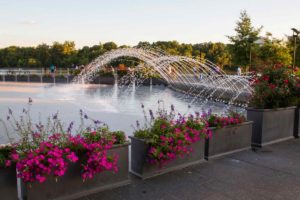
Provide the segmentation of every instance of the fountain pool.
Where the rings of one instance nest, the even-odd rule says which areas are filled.
[[[141,106],[142,102],[146,109],[151,109],[156,110],[158,106],[158,101],[163,100],[164,107],[169,108],[172,103],[178,112],[185,113],[192,113],[195,111],[207,110],[211,108],[213,112],[220,113],[224,112],[229,106],[222,103],[208,101],[204,103],[197,101],[191,102],[193,98],[189,97],[164,86],[142,86],[128,90],[121,89],[116,85],[95,85],[89,84],[85,85],[73,84],[52,84],[30,83],[2,82],[0,85],[0,118],[5,122],[8,111],[8,107],[12,109],[16,117],[22,113],[22,109],[27,107],[27,102],[29,97],[33,98],[33,103],[31,107],[31,116],[36,123],[40,118],[44,120],[50,115],[59,112],[59,116],[67,126],[73,120],[78,125],[80,120],[79,111],[81,109],[89,116],[104,122],[108,124],[112,130],[120,129],[125,131],[127,135],[131,135],[133,131],[131,125],[135,125],[136,120],[140,120],[142,125],[143,117]],[[6,137],[3,132],[0,135],[0,143],[6,142]],[[230,108],[237,109],[242,112],[244,110],[238,107],[230,106]],[[0,123],[0,130],[3,130],[3,124]],[[10,126],[6,122],[8,129]],[[10,127],[10,132],[13,132]]]

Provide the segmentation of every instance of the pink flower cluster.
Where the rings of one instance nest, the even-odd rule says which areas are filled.
[[[234,112],[229,113],[229,115],[225,116],[224,116],[213,114],[210,112],[206,113],[203,113],[202,116],[207,122],[209,126],[209,127],[213,127],[220,128],[231,125],[236,125],[242,123],[246,121],[246,118],[238,113]]]
[[[117,164],[118,160],[118,155],[108,155],[108,150],[111,149],[116,139],[113,137],[109,139],[99,137],[99,133],[93,132],[89,134],[92,137],[83,137],[80,135],[74,136],[70,136],[69,140],[71,145],[72,146],[76,146],[80,147],[81,151],[83,152],[84,156],[82,156],[81,164],[83,168],[82,171],[82,176],[83,180],[92,179],[95,175],[100,173],[104,171],[112,171],[117,172],[118,170]]]
[[[68,167],[68,162],[77,162],[78,158],[69,148],[61,148],[52,144],[49,142],[42,142],[38,148],[27,151],[24,155],[19,156],[15,151],[11,156],[13,160],[18,163],[16,165],[18,173],[18,177],[22,179],[25,182],[33,182],[37,181],[41,183],[46,181],[46,176],[52,175],[55,177],[60,177],[64,175]]]
[[[35,137],[34,142],[25,148],[22,144],[17,144],[8,152],[4,155],[8,155],[3,159],[3,164],[7,167],[11,166],[12,162],[16,163],[16,167],[18,172],[17,176],[25,182],[38,182],[42,183],[46,181],[48,176],[60,177],[64,175],[68,169],[70,163],[75,163],[79,162],[82,167],[82,171],[81,175],[83,180],[92,179],[95,175],[105,171],[111,171],[118,172],[117,161],[118,163],[118,155],[110,155],[108,152],[116,142],[115,136],[111,134],[105,134],[100,131],[98,132],[88,132],[81,135],[70,135],[54,134],[50,136],[45,140],[38,141],[37,139],[41,138],[39,134],[35,134],[36,138]]]
[[[148,151],[148,162],[152,164],[158,164],[160,167],[178,158],[178,157],[182,157],[188,155],[194,151],[190,146],[192,144],[211,135],[211,132],[206,122],[198,119],[189,118],[188,120],[183,119],[175,122],[171,121],[171,122],[166,121],[165,123],[160,126],[161,130],[161,134],[154,142],[150,142],[150,147]],[[158,121],[161,119],[157,119]]]

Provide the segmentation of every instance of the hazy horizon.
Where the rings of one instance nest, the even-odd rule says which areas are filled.
[[[175,40],[181,43],[224,42],[228,42],[226,35],[233,35],[235,26],[242,10],[246,10],[250,16],[255,27],[264,26],[262,36],[266,32],[271,32],[275,37],[283,39],[287,35],[292,35],[291,28],[300,26],[299,22],[300,14],[297,9],[300,7],[300,1],[288,0],[284,1],[274,0],[266,0],[262,1],[256,0],[247,1],[231,0],[226,1],[216,0],[208,1],[198,0],[188,0],[184,1],[176,0],[154,1],[132,0],[125,0],[103,1],[89,0],[85,1],[75,0],[71,1],[65,0],[40,1],[36,0],[19,1],[15,0],[7,1],[0,0],[0,48],[11,46],[35,46],[42,43],[51,44],[55,41],[62,42],[67,40],[76,42],[76,48],[112,41],[120,45],[127,45],[134,46],[140,41],[147,41],[151,43],[157,41],[170,41]]]

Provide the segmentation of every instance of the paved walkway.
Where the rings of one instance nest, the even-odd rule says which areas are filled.
[[[143,181],[133,177],[131,185],[126,186],[112,190],[103,192],[80,199],[83,200],[209,200],[249,200],[300,200],[300,139],[294,139],[282,143],[276,144],[266,147],[262,150],[254,152],[250,150],[237,153],[213,160],[178,171],[166,174],[158,177]]]

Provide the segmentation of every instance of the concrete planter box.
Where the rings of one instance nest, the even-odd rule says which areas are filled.
[[[43,76],[43,83],[54,83],[54,78],[50,76]]]
[[[146,86],[148,86],[152,84],[153,85],[162,85],[167,86],[168,84],[165,80],[157,78],[152,78],[152,82],[150,78],[147,78],[142,84]]]
[[[51,177],[44,183],[23,184],[24,191],[23,195],[22,195],[24,199],[32,200],[53,199],[59,200],[66,199],[74,199],[82,197],[90,194],[97,193],[101,191],[118,187],[129,184],[128,167],[129,163],[128,154],[128,150],[129,144],[124,145],[117,145],[108,151],[110,155],[111,154],[115,154],[119,155],[118,166],[119,172],[115,173],[111,171],[106,171],[99,174],[92,179],[84,182],[80,176],[81,172],[80,164],[78,163],[74,164],[70,166],[67,172],[64,176],[60,177],[57,182]]]
[[[34,75],[30,75],[29,78],[30,82],[42,82],[41,77],[42,76]]]
[[[17,80],[15,75],[6,75],[5,77],[5,81],[9,82],[13,82]]]
[[[73,75],[69,75],[68,77],[69,83],[73,80],[75,76]]]
[[[289,139],[293,137],[294,122],[295,108],[297,107],[285,107],[287,108],[267,109],[263,109],[247,108],[247,120],[253,121],[252,140],[252,146],[255,147],[262,147],[262,146],[278,142]]]
[[[102,84],[113,85],[115,82],[115,78],[112,76],[99,76],[95,78],[94,79],[92,82],[94,84]]]
[[[149,147],[149,146],[144,140],[133,137],[130,137],[131,141],[131,173],[143,179],[151,178],[152,177],[169,172],[184,168],[188,166],[200,163],[204,161],[204,140],[199,141],[195,143],[190,146],[194,151],[189,155],[187,155],[182,158],[178,158],[165,165],[161,167],[147,163],[146,159]]]
[[[299,138],[300,132],[300,107],[298,106],[295,111],[295,116],[294,120],[295,118],[294,125],[294,136],[295,138]]]
[[[67,77],[61,76],[56,76],[55,79],[55,83],[67,83],[68,79],[67,81]]]
[[[20,82],[29,82],[29,76],[27,75],[20,75],[22,76],[17,76],[17,81]]]
[[[18,199],[17,188],[16,167],[11,167],[9,168],[0,168],[0,199],[7,200],[16,200]]]
[[[111,77],[104,76],[100,76],[99,79],[99,83],[102,84],[106,84],[113,85],[115,82],[115,80],[113,76]]]
[[[251,148],[251,146],[252,126],[253,122],[246,122],[239,124],[225,127],[218,129],[214,127],[211,128],[212,132],[212,137],[208,139],[206,139],[205,144],[205,157],[206,159],[213,158],[232,153]]]

